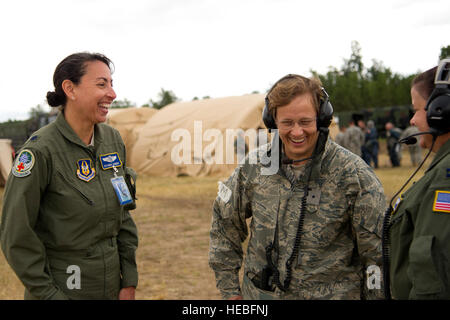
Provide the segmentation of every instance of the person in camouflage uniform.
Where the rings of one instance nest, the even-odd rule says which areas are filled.
[[[422,149],[418,141],[415,143],[407,145],[408,150],[410,155],[411,162],[413,166],[418,166],[419,164],[422,160]],[[404,130],[400,136],[400,140],[417,133],[419,133],[419,130],[414,126],[409,126]]]
[[[271,144],[262,146],[247,156],[245,164],[238,166],[228,180],[219,183],[219,193],[213,205],[212,222],[210,237],[209,263],[215,274],[217,287],[224,299],[338,299],[383,298],[380,286],[366,286],[367,268],[378,271],[376,276],[380,276],[382,218],[386,204],[383,188],[371,168],[359,157],[338,145],[329,138],[326,130],[318,129],[316,123],[322,92],[319,80],[295,76],[280,79],[269,92],[267,96],[268,106],[279,129],[279,138],[276,131]],[[282,143],[282,164],[273,175],[263,173],[265,164],[253,160],[275,151],[278,138]],[[244,261],[243,243],[250,233]],[[243,261],[244,263],[242,286],[238,277]],[[300,240],[298,250],[293,250],[296,237]],[[313,161],[300,161],[306,158]]]
[[[361,157],[362,153],[362,148],[364,144],[365,140],[365,135],[359,126],[356,126],[354,120],[350,121],[349,126],[345,132],[343,146],[355,154]]]

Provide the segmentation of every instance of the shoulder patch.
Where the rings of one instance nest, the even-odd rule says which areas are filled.
[[[230,200],[232,193],[232,191],[223,183],[219,181],[219,185],[218,196],[224,203],[226,203]]]
[[[16,158],[12,170],[12,174],[17,177],[24,177],[30,175],[35,162],[35,157],[33,153],[29,150],[27,149],[23,149]]]
[[[436,190],[435,195],[435,197],[433,205],[433,211],[448,213],[450,213],[450,191]]]

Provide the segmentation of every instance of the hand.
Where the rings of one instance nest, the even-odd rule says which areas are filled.
[[[237,295],[235,296],[234,296],[228,299],[229,300],[243,300],[243,297],[241,295]]]
[[[119,300],[135,300],[135,287],[124,287],[126,288],[122,288],[119,293]]]

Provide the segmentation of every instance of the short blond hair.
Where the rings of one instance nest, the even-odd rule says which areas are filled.
[[[268,108],[274,119],[276,118],[276,112],[277,108],[287,105],[295,98],[300,95],[308,93],[311,95],[313,104],[317,114],[319,114],[320,100],[323,99],[322,84],[319,78],[308,78],[298,75],[291,74],[284,77],[277,81],[269,91],[267,95]]]

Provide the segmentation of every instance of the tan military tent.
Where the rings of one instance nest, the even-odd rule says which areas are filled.
[[[0,139],[0,187],[4,187],[6,183],[7,179],[12,167],[12,153],[11,140],[9,139]]]
[[[238,148],[237,141],[239,134],[233,136],[239,128],[243,130],[263,128],[262,113],[265,95],[260,94],[249,95],[173,103],[163,108],[150,118],[145,125],[138,130],[139,137],[132,150],[132,154],[129,165],[139,173],[160,176],[176,176],[185,175],[194,176],[217,175],[221,176],[229,174],[237,164],[237,160],[228,162],[229,148]],[[247,138],[247,144],[254,143],[249,140]],[[187,160],[180,163],[180,158]]]
[[[133,146],[138,138],[137,130],[145,124],[148,120],[151,117],[158,111],[153,108],[142,107],[140,108],[127,108],[111,109],[109,110],[106,123],[115,128],[119,131],[124,142],[126,147],[127,153],[127,163],[129,163]]]

